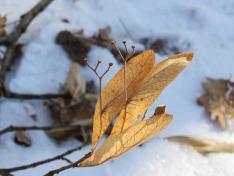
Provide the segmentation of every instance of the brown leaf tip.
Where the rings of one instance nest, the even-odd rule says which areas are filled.
[[[165,113],[166,106],[164,105],[159,105],[155,110],[154,115],[160,115]]]
[[[192,61],[194,56],[194,53],[192,52],[188,52],[186,53],[187,55],[186,59],[187,57],[187,61]]]

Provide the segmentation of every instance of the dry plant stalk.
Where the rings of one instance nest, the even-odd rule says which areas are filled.
[[[101,74],[98,73],[97,70],[100,64],[101,64],[101,60],[98,60],[95,67],[93,67],[88,63],[88,59],[85,59],[87,65],[95,74],[98,77],[99,81],[99,99],[97,104],[99,105],[98,109],[96,105],[96,110],[97,108],[98,110],[98,115],[97,113],[98,119],[102,119],[101,118],[103,112],[102,93],[102,80],[103,78],[108,72],[113,65],[113,63],[109,63],[109,65],[105,71]],[[100,128],[96,130],[101,130],[97,132],[100,134],[103,127],[102,128],[102,123],[103,122],[99,121],[99,126]],[[95,148],[91,149],[94,150],[94,149]]]
[[[187,136],[171,136],[167,138],[170,141],[186,144],[191,146],[198,152],[202,154],[217,153],[234,153],[234,143],[231,143],[219,142],[215,140],[207,138],[202,138]]]
[[[126,117],[127,110],[126,107],[127,107],[128,95],[127,91],[126,82],[127,67],[127,63],[132,56],[134,55],[135,51],[135,45],[132,45],[132,53],[129,53],[127,46],[126,41],[124,41],[122,42],[125,48],[127,55],[126,57],[123,56],[120,50],[115,44],[113,41],[112,44],[114,48],[117,52],[121,59],[124,65],[124,84],[125,100],[124,116],[125,117]],[[124,122],[125,120],[125,119],[124,117]]]

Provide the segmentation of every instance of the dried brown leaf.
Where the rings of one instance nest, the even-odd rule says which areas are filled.
[[[67,77],[65,85],[67,91],[70,93],[74,100],[77,100],[75,101],[80,102],[81,96],[84,95],[84,94],[86,90],[86,82],[81,77],[80,68],[79,64],[75,63],[74,62],[71,66],[69,71]]]
[[[90,157],[81,162],[79,166],[84,167],[93,166],[101,164],[106,161],[116,157],[126,152],[134,147],[139,145],[150,139],[161,132],[161,131],[167,127],[170,122],[172,118],[172,115],[167,114],[164,114],[160,115],[154,115],[150,118],[146,120],[144,120],[134,125],[133,125],[121,133],[117,135],[113,135],[108,137],[99,149],[92,153]]]
[[[139,117],[145,113],[145,112],[152,104],[155,100],[161,93],[166,86],[175,79],[178,74],[192,62],[193,53],[183,53],[181,54],[175,55],[158,64],[156,64],[152,70],[146,78],[146,79],[139,89],[128,99],[126,108],[124,108],[122,109],[118,118],[114,126],[111,135],[115,135],[126,129],[134,123]],[[125,109],[127,110],[125,114]]]
[[[207,82],[203,83],[203,87],[206,91],[205,94],[198,98],[198,103],[203,106],[208,113],[210,113],[210,116],[211,120],[216,121],[218,122],[221,128],[225,130],[228,129],[228,119],[234,118],[234,83],[228,80],[220,79],[213,79],[209,78]]]
[[[122,67],[117,73],[107,84],[102,91],[102,114],[100,118],[100,100],[97,101],[94,117],[93,133],[92,140],[93,147],[95,147],[97,143],[102,136],[113,119],[120,111],[124,107],[125,103],[124,98],[125,96],[123,86],[124,88],[124,70]],[[154,52],[151,50],[145,52],[133,58],[127,63],[126,80],[126,85],[129,96],[132,96],[135,91],[139,88],[143,80],[153,67],[155,61],[154,58]]]
[[[186,136],[173,136],[166,138],[169,140],[175,142],[183,143],[191,146],[197,151],[200,153],[204,154],[213,153],[234,153],[234,143],[229,143],[219,142],[212,139],[196,137]]]
[[[32,145],[32,142],[30,138],[26,135],[24,131],[16,131],[15,136],[15,142],[20,145],[28,147]]]
[[[5,34],[5,26],[6,20],[6,16],[0,16],[0,37],[4,36]]]

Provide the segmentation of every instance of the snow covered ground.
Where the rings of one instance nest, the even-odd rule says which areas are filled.
[[[201,84],[207,77],[226,78],[233,78],[234,56],[234,0],[166,0],[162,1],[150,0],[131,0],[127,1],[121,0],[55,0],[49,7],[32,22],[27,32],[19,41],[26,43],[23,57],[18,68],[13,72],[9,82],[10,89],[16,92],[26,93],[37,93],[58,92],[71,63],[66,54],[54,41],[58,32],[65,29],[72,30],[84,29],[86,35],[91,35],[108,24],[112,29],[112,36],[118,41],[132,37],[131,41],[135,41],[143,37],[150,37],[154,38],[166,36],[177,39],[181,43],[185,42],[190,44],[189,50],[195,52],[195,60],[161,95],[155,104],[166,104],[168,112],[174,114],[174,119],[167,129],[159,136],[142,147],[135,149],[112,161],[97,167],[73,169],[59,174],[63,176],[73,176],[77,175],[88,176],[92,175],[113,176],[117,175],[132,176],[142,175],[147,176],[209,176],[234,176],[234,154],[215,154],[203,156],[195,152],[192,148],[182,145],[169,142],[161,138],[165,136],[182,134],[209,137],[223,141],[234,141],[234,128],[232,124],[229,131],[222,132],[214,125],[210,123],[204,110],[196,104],[196,98],[203,93]],[[34,144],[29,149],[16,145],[12,139],[14,134],[1,135],[0,142],[0,167],[10,167],[25,164],[56,155],[78,144],[74,139],[58,145],[42,132],[29,132]],[[48,112],[38,103],[34,101],[26,102],[0,100],[0,129],[12,124],[21,125],[30,125],[34,124],[47,125],[51,123],[48,119]],[[37,0],[0,0],[0,13],[7,15],[8,22],[14,21],[39,1]],[[37,168],[15,173],[18,176],[40,176],[50,170],[66,164],[62,161],[57,161]],[[108,50],[98,47],[94,47],[88,56],[93,60],[101,58],[109,61],[116,62]],[[34,122],[24,110],[25,103],[37,109],[38,121]],[[69,156],[70,160],[77,160],[89,150],[89,146]],[[93,75],[84,71],[83,73],[87,78],[92,79]],[[131,34],[129,37],[121,22],[126,25]],[[62,23],[61,18],[68,18],[71,23]],[[116,63],[116,68],[109,74],[110,78],[118,68]],[[164,59],[157,54],[157,62]]]

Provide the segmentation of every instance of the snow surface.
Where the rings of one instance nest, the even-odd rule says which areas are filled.
[[[55,0],[49,7],[32,22],[26,34],[19,40],[25,44],[24,55],[16,69],[12,72],[8,82],[10,89],[16,92],[27,93],[59,92],[71,63],[66,53],[54,41],[58,32],[65,29],[72,30],[84,29],[86,35],[91,35],[108,24],[112,29],[112,37],[118,41],[125,39],[136,41],[143,37],[157,38],[165,36],[176,39],[180,43],[190,43],[189,50],[195,53],[196,59],[161,95],[155,104],[166,104],[168,112],[173,114],[174,118],[171,124],[161,135],[141,147],[135,149],[112,161],[97,167],[73,169],[63,172],[60,176],[71,176],[80,175],[84,176],[97,175],[151,176],[161,175],[166,176],[221,176],[234,176],[234,154],[212,154],[205,157],[197,153],[190,147],[169,142],[161,138],[165,136],[182,134],[209,137],[223,141],[234,142],[233,124],[229,131],[222,132],[214,125],[210,123],[204,110],[196,104],[196,98],[202,94],[201,84],[207,77],[224,78],[232,78],[234,63],[234,0],[228,0],[166,0],[162,1],[150,0],[131,0],[127,1],[121,0]],[[77,141],[71,139],[60,145],[46,136],[44,132],[28,132],[34,143],[29,149],[16,145],[12,139],[14,135],[10,133],[0,137],[0,167],[8,167],[17,166],[53,156],[77,145]],[[43,108],[42,104],[35,101],[29,101],[25,102],[0,100],[0,129],[12,124],[19,125],[46,125],[50,124],[47,111]],[[24,13],[39,1],[37,0],[0,0],[0,13],[7,15],[8,22],[16,21]],[[18,176],[40,176],[50,170],[66,164],[62,161],[57,161],[50,164],[25,171],[14,173]],[[109,50],[94,46],[89,54],[93,65],[97,59],[101,58],[106,62],[116,62]],[[86,148],[69,156],[70,159],[75,161],[89,151],[90,147]],[[25,106],[35,109],[38,115],[36,122],[31,119],[25,110]],[[87,79],[93,79],[94,75],[83,68],[83,73]],[[118,69],[119,64],[115,63],[115,67],[108,75],[107,81]],[[61,18],[68,18],[71,23],[62,23]],[[157,55],[157,62],[163,59],[161,56]],[[130,34],[123,28],[123,22]],[[9,25],[8,30],[12,29],[13,25]]]

